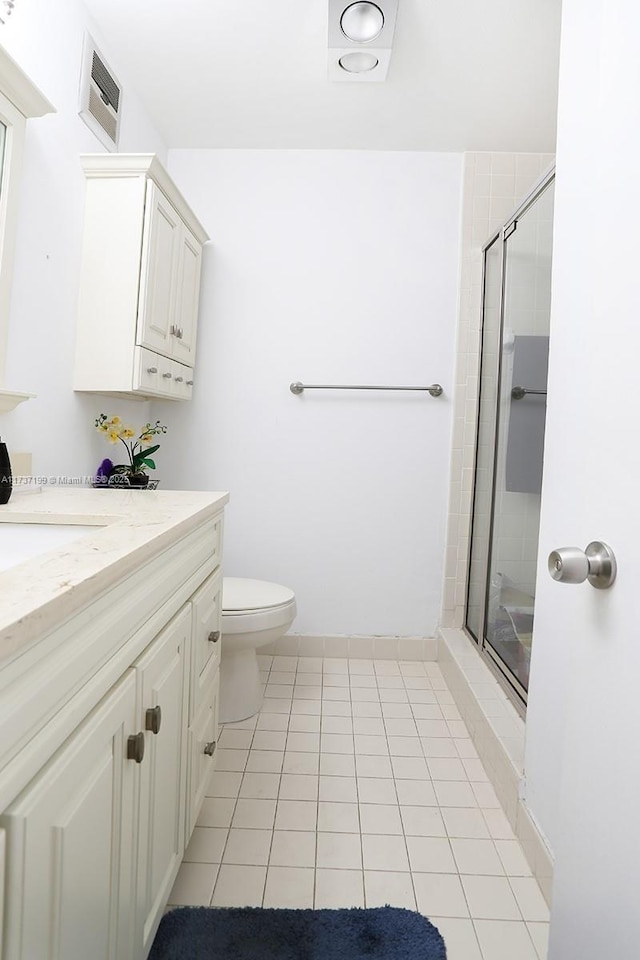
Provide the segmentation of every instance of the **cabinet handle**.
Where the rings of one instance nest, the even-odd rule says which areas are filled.
[[[177,333],[177,337],[182,340],[184,331],[183,328],[178,328]]]
[[[204,750],[204,754],[208,756],[213,757],[216,747],[216,741],[212,741],[205,744]]]
[[[143,731],[128,737],[127,744],[127,759],[132,760],[139,764],[143,761],[145,750],[145,739]]]
[[[169,330],[169,332],[171,336],[176,336],[177,338],[177,328],[175,324],[171,324]]]
[[[182,383],[184,379],[182,376],[179,376],[174,378],[177,383]]]
[[[155,374],[158,372],[158,368],[156,367],[151,367],[147,368],[147,373],[151,374]]]
[[[155,736],[159,733],[161,725],[162,715],[161,708],[158,704],[155,708],[147,708],[145,716],[145,730],[152,732]]]
[[[162,376],[165,379],[170,379],[172,378],[172,374],[169,372],[165,372],[167,373],[163,373]]]
[[[221,634],[219,630],[217,630],[209,633],[207,638],[209,642],[216,643],[219,639]]]
[[[194,383],[194,381],[192,380],[187,380],[186,383],[187,386],[192,386]]]

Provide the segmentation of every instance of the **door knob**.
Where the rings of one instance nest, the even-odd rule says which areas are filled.
[[[614,554],[608,545],[599,541],[594,541],[588,544],[584,551],[576,547],[570,547],[560,548],[551,552],[548,559],[548,569],[551,576],[554,580],[564,583],[580,583],[588,580],[591,585],[598,589],[605,589],[611,586],[615,579],[617,571],[617,566]]]

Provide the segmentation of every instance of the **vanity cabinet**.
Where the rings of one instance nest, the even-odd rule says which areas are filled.
[[[0,751],[0,891],[2,887],[2,839],[6,836],[6,885],[2,960],[144,960],[147,956],[214,771],[218,723],[222,569],[222,515],[207,520],[104,593],[35,646],[0,669],[0,721],[14,718]],[[37,688],[43,679],[47,683],[46,696]]]
[[[193,387],[202,251],[208,235],[155,155],[100,154],[81,157],[86,180],[85,216],[76,343],[74,390],[118,395],[183,400],[190,399]]]

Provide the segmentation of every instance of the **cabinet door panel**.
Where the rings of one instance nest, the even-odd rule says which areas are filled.
[[[193,597],[193,625],[191,694],[192,718],[196,713],[210,692],[206,689],[210,682],[211,673],[209,663],[219,663],[221,654],[221,616],[222,594],[222,574],[220,570],[209,577]]]
[[[131,670],[104,700],[2,817],[8,840],[8,873],[5,960],[121,960],[132,956],[132,895],[135,795],[137,787],[136,764],[126,759],[127,738],[135,730],[135,680]]]
[[[219,672],[217,668],[206,671],[207,683],[201,707],[189,729],[189,770],[186,842],[188,842],[200,812],[215,767],[215,748],[218,737],[218,714]]]
[[[155,933],[184,852],[185,783],[186,779],[186,657],[191,629],[191,612],[187,607],[171,621],[136,664],[141,710],[138,723],[145,732],[145,757],[141,768],[142,780],[141,790],[138,883],[138,944],[145,956]],[[147,728],[159,714],[160,723],[157,735]]]
[[[177,288],[175,321],[180,335],[173,341],[173,354],[180,362],[193,365],[195,354],[195,346],[199,298],[201,263],[201,245],[185,226],[181,236]]]
[[[174,323],[178,257],[182,227],[180,219],[174,208],[153,183],[149,182],[147,187],[142,255],[142,264],[137,331],[137,343],[164,355],[171,356],[175,339],[170,330]]]

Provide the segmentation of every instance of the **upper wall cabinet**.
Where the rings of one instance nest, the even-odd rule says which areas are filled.
[[[155,155],[100,154],[81,157],[87,182],[74,385],[75,390],[149,398],[190,399],[193,386],[202,247],[209,237]]]

